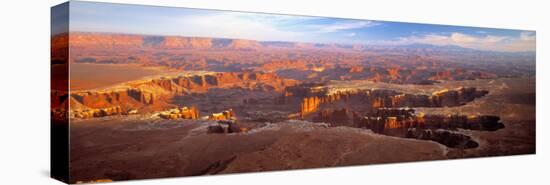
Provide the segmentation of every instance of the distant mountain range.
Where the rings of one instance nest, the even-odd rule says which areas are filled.
[[[343,51],[388,52],[405,52],[424,53],[447,54],[454,54],[461,53],[491,55],[509,55],[529,57],[534,57],[535,52],[508,52],[488,51],[466,48],[454,45],[446,45],[442,46],[438,45],[422,44],[396,45],[372,45],[350,44],[332,44],[310,43],[295,42],[275,41],[261,41],[241,39],[214,38],[196,37],[172,36],[158,36],[130,34],[108,33],[71,32],[71,47],[82,48],[90,48],[99,47],[103,49],[122,49],[126,48],[137,49],[141,48],[146,49],[191,49],[214,50],[253,50],[276,49],[311,49],[320,50]],[[61,38],[67,36],[66,34],[53,36],[52,40],[64,40]]]

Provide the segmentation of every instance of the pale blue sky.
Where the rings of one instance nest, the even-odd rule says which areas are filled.
[[[322,43],[393,45],[415,44],[414,43],[442,45],[455,45],[468,48],[497,51],[535,51],[535,32],[531,31],[466,27],[439,25],[406,23],[362,20],[269,14],[195,9],[101,3],[75,1],[71,1],[70,16],[70,31],[125,33],[136,34],[190,36],[226,38],[235,38],[265,41],[284,41]]]

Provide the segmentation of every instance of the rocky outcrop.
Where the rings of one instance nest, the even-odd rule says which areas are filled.
[[[375,132],[380,133],[384,133],[387,129],[410,128],[424,128],[424,122],[421,121],[421,118],[416,119],[413,109],[389,109],[381,108],[369,113],[362,117],[358,114],[354,114],[353,123],[359,127],[371,129]]]
[[[301,108],[300,113],[302,118],[303,118],[309,114],[315,112],[324,104],[329,104],[340,101],[348,101],[350,97],[351,97],[356,95],[360,93],[352,92],[336,92],[338,93],[328,94],[323,96],[319,96],[307,97],[303,98],[301,104]],[[285,92],[285,96],[292,93]]]
[[[389,130],[396,129],[407,129],[411,128],[424,129],[449,129],[454,130],[459,128],[473,130],[494,131],[505,127],[498,116],[486,115],[460,115],[456,114],[442,115],[426,115],[422,113],[416,113],[414,109],[410,109],[406,108],[402,109],[395,109],[382,108],[369,112],[362,117],[357,114],[352,115],[354,124],[360,127],[368,128],[378,133],[383,133]]]
[[[207,129],[207,133],[219,133],[217,134],[224,133],[235,133],[244,132],[248,130],[247,128],[241,128],[238,123],[237,121],[237,117],[233,110],[231,109],[218,113],[214,113],[206,117],[209,120],[217,120],[217,122],[213,124],[210,124]]]
[[[91,108],[100,108],[114,106],[119,106],[129,104],[135,105],[137,104],[146,105],[153,104],[155,100],[156,96],[153,92],[142,88],[127,88],[123,89],[118,89],[110,91],[109,90],[103,91],[98,91],[76,92],[71,94],[71,98],[72,98],[82,105]]]
[[[441,91],[435,92],[430,97],[431,103],[433,107],[454,106],[464,105],[465,104],[469,102],[474,100],[476,98],[482,97],[489,93],[487,92],[489,91],[481,90],[477,90],[476,88],[470,87],[472,88],[461,88],[454,90],[448,90],[446,89]]]
[[[407,131],[406,138],[411,138],[425,140],[429,140],[437,142],[442,144],[448,147],[455,148],[466,149],[475,148],[480,145],[469,136],[462,134],[445,130],[439,129],[433,130],[431,129],[421,130],[413,128]]]
[[[317,96],[314,97],[304,98],[301,105],[301,112],[300,110],[301,116],[302,118],[306,116],[308,114],[317,111],[317,110],[319,107],[321,102]]]
[[[88,109],[90,108],[84,109],[71,109],[69,113],[70,118],[77,118],[82,119],[98,117],[113,116],[113,115],[132,114],[128,112],[124,112],[122,108],[119,106],[113,106],[115,107],[99,108],[95,108]]]
[[[460,106],[472,101],[477,98],[485,96],[489,92],[484,90],[478,90],[475,88],[463,88],[465,87],[451,90],[446,89],[432,93],[432,95],[401,94],[394,95],[383,97],[385,96],[379,96],[374,99],[372,103],[374,108],[387,107],[449,107]]]
[[[232,109],[231,109],[218,113],[214,113],[208,116],[207,118],[210,120],[235,120],[237,119],[236,115]]]
[[[284,87],[296,85],[298,81],[279,78],[275,73],[251,72],[222,72],[220,73],[211,73],[200,75],[189,75],[173,77],[168,77],[157,79],[153,79],[149,84],[162,88],[163,90],[175,93],[192,92],[203,92],[211,88],[224,88],[239,87],[254,90],[270,90],[281,91]]]
[[[216,123],[212,124],[210,124],[207,128],[207,133],[212,134],[232,133],[237,133],[242,132],[248,130],[244,128],[241,128],[237,122],[237,120],[221,120]]]
[[[195,106],[191,106],[190,108],[184,106],[184,107],[179,108],[175,108],[165,111],[163,111],[159,113],[159,117],[166,119],[199,119],[199,111]]]
[[[314,122],[320,122],[329,123],[333,126],[354,126],[349,124],[350,123],[351,123],[350,117],[351,113],[348,109],[344,108],[341,109],[333,110],[326,109],[319,112],[313,119]]]

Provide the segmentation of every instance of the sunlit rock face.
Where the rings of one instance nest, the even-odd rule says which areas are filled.
[[[218,113],[214,113],[208,116],[207,119],[212,120],[236,120],[237,118],[235,112],[231,109]]]
[[[460,106],[486,95],[489,91],[478,90],[475,88],[460,88],[453,90],[444,90],[435,92],[431,95],[423,95],[399,93],[395,91],[381,90],[365,90],[341,92],[332,93],[332,94],[308,96],[302,98],[300,111],[301,119],[310,114],[321,110],[325,105],[329,106],[338,102],[361,103],[363,107],[370,109],[402,107],[449,107]],[[295,94],[316,94],[309,92],[304,93],[296,92],[285,92],[284,96],[278,100],[283,103]],[[389,120],[391,124],[395,123],[391,120]],[[326,112],[322,114],[330,114]]]
[[[168,119],[200,119],[198,107],[192,106],[189,108],[184,106],[184,107],[179,108],[175,108],[165,111],[160,112],[159,115],[161,118]]]
[[[240,88],[255,91],[261,91],[276,92],[281,91],[288,86],[293,86],[297,84],[296,80],[284,79],[279,78],[276,74],[259,72],[226,72],[222,73],[207,73],[203,74],[166,77],[134,81],[129,82],[105,89],[72,92],[70,96],[71,106],[76,109],[99,109],[113,107],[119,107],[124,111],[131,109],[137,109],[148,106],[157,107],[169,103],[171,98],[175,96],[187,96],[193,93],[207,93],[211,88],[221,89]]]

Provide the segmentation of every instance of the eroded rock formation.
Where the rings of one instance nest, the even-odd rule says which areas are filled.
[[[317,122],[321,122],[330,123],[334,126],[352,126],[354,125],[350,125],[351,121],[350,117],[351,113],[348,109],[344,108],[340,109],[333,110],[327,109],[318,112],[318,113],[313,119],[313,121]]]
[[[459,129],[463,129],[487,131],[495,131],[505,127],[498,116],[486,115],[461,115],[457,114],[451,115],[426,115],[422,113],[416,113],[414,109],[406,108],[381,108],[371,111],[363,116],[359,113],[344,108],[333,110],[326,109],[319,111],[318,115],[312,119],[315,122],[323,122],[328,123],[332,126],[346,126],[370,129],[376,133],[398,137],[402,137],[436,141],[449,147],[458,148],[474,148],[479,145],[471,137],[455,131]]]
[[[313,96],[315,97],[304,98],[301,105],[301,114],[302,118],[308,114],[317,111],[321,103],[318,97],[317,96]]]
[[[175,108],[165,111],[163,111],[159,113],[159,117],[166,119],[199,119],[199,111],[197,107],[193,106],[192,106],[189,108],[184,106],[184,107],[179,108]]]
[[[303,98],[301,102],[300,115],[303,118],[311,113],[316,112],[324,105],[329,105],[340,101],[347,102],[353,99],[351,104],[355,104],[370,105],[370,109],[404,107],[441,107],[448,106],[450,107],[463,105],[475,99],[486,95],[489,91],[479,90],[475,88],[460,88],[453,90],[444,90],[435,92],[431,95],[415,94],[409,94],[399,93],[395,91],[387,90],[381,90],[377,89],[373,90],[364,90],[337,92],[323,95],[314,95],[316,94],[322,94],[326,92],[311,93],[313,92],[301,93],[304,94],[315,94],[312,96]],[[285,95],[278,101],[284,103],[288,98],[287,94],[296,94],[292,92],[285,92]]]
[[[71,103],[71,108],[85,108],[96,109],[119,106],[126,109],[166,103],[166,101],[175,96],[185,96],[194,93],[205,93],[211,88],[242,88],[257,91],[281,91],[284,87],[296,85],[298,81],[287,79],[283,79],[272,73],[254,72],[225,72],[223,73],[211,73],[192,75],[185,75],[169,77],[164,77],[152,79],[133,81],[114,87],[102,90],[80,91],[72,92],[70,98],[75,103]]]
[[[69,113],[70,118],[78,118],[82,119],[89,118],[98,117],[111,116],[116,115],[129,114],[129,112],[124,112],[122,108],[119,106],[112,106],[114,107],[99,108],[95,108],[75,109],[71,109]]]
[[[113,106],[117,106],[127,104],[142,104],[144,105],[153,104],[156,97],[155,93],[149,90],[141,88],[124,88],[126,89],[121,89],[101,91],[94,91],[80,92],[72,93],[71,96],[78,104],[91,108],[100,108]]]
[[[407,129],[411,128],[426,129],[430,128],[433,129],[449,129],[453,130],[458,128],[474,130],[494,131],[505,127],[498,116],[486,115],[461,115],[457,114],[441,115],[426,115],[422,113],[416,113],[414,109],[400,108],[395,109],[387,108],[381,108],[370,112],[361,117],[357,114],[354,114],[353,120],[354,124],[364,128],[368,128],[378,133],[383,133],[387,130],[396,129]]]
[[[225,133],[237,133],[246,131],[248,129],[242,128],[241,128],[237,122],[237,120],[220,120],[215,123],[211,124],[207,127],[207,133],[214,134],[214,133],[218,134]]]
[[[406,138],[411,138],[425,140],[429,140],[437,142],[442,144],[448,147],[455,148],[467,149],[471,148],[475,148],[480,145],[469,136],[462,134],[446,130],[440,129],[434,129],[436,130],[429,129],[423,130],[412,128],[407,130]]]
[[[435,92],[430,97],[431,103],[433,107],[453,106],[457,106],[466,104],[468,102],[472,101],[476,98],[478,98],[484,96],[489,92],[485,90],[476,90],[478,89],[472,87],[468,88],[463,87],[456,90],[450,90],[446,89],[441,91]]]
[[[485,96],[489,92],[484,90],[478,90],[472,87],[470,88],[466,88],[462,87],[457,89],[452,90],[446,89],[432,93],[431,95],[398,94],[388,97],[380,101],[381,107],[445,107],[449,107],[460,106],[472,101],[477,98]]]
[[[236,115],[232,109],[231,109],[218,113],[214,113],[208,116],[208,119],[211,120],[237,120]]]

